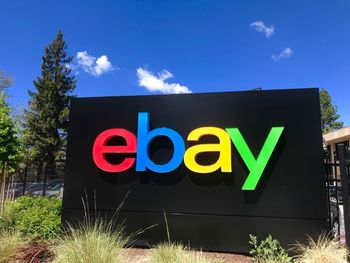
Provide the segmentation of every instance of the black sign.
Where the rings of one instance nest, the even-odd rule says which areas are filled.
[[[317,89],[233,92],[198,94],[118,97],[80,98],[72,100],[68,141],[67,164],[63,204],[63,221],[73,222],[82,218],[84,211],[81,198],[87,195],[91,212],[96,205],[99,215],[112,216],[123,199],[128,194],[117,220],[126,224],[126,232],[130,233],[156,225],[137,237],[137,245],[150,245],[167,240],[164,212],[167,218],[171,240],[181,242],[194,248],[201,248],[206,250],[249,252],[249,233],[262,237],[271,234],[285,245],[304,240],[307,235],[315,237],[328,228],[326,192],[322,159],[322,137],[321,133],[319,96]]]

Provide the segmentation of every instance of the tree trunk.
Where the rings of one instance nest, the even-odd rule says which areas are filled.
[[[6,160],[3,164],[2,171],[2,177],[0,199],[0,212],[1,214],[4,210],[5,197],[6,183],[6,173],[7,167],[7,163]]]
[[[23,188],[22,195],[25,195],[25,191],[27,182],[27,180],[28,166],[26,166],[24,171],[23,180]]]
[[[43,163],[41,160],[38,164],[37,168],[36,177],[36,182],[40,182],[42,178],[42,171]]]
[[[43,190],[42,195],[45,196],[46,196],[46,192],[47,178],[47,165],[48,164],[44,163],[43,168]]]

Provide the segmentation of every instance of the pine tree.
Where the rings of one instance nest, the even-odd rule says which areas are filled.
[[[330,132],[332,131],[343,127],[343,122],[336,121],[340,118],[340,116],[337,112],[337,107],[332,104],[332,99],[330,95],[327,90],[322,88],[319,94],[320,95],[321,115],[321,122],[322,132],[325,133]]]
[[[28,91],[31,98],[29,105],[29,109],[25,111],[26,127],[25,135],[28,151],[31,161],[37,163],[39,170],[44,163],[51,167],[55,167],[56,162],[64,160],[65,158],[66,139],[68,120],[70,99],[76,84],[75,76],[71,76],[71,70],[68,66],[74,57],[68,57],[66,52],[67,46],[63,38],[63,34],[60,30],[55,38],[45,49],[45,53],[42,58],[41,75],[33,82],[37,91]]]

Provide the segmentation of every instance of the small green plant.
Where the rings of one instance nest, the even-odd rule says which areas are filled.
[[[101,219],[97,219],[93,221],[88,218],[76,227],[69,226],[67,232],[61,237],[55,250],[56,257],[53,262],[56,263],[112,263],[125,262],[122,257],[122,249],[128,242],[129,238],[124,235],[123,228],[115,226],[111,221],[108,223]]]
[[[296,244],[295,249],[299,255],[296,260],[296,262],[301,263],[347,263],[347,252],[345,247],[341,245],[337,239],[331,238],[325,234],[321,234],[316,241],[309,237],[307,245],[300,244]]]
[[[11,221],[11,226],[27,236],[33,238],[38,238],[53,239],[59,234],[61,221],[61,201],[56,198],[40,197],[33,197],[23,196],[16,199],[16,201],[12,201],[8,203],[7,211],[8,215],[7,216]]]
[[[25,246],[26,242],[24,238],[22,236],[18,231],[6,231],[2,230],[0,233],[0,263],[7,263],[11,257],[11,256],[15,254],[17,250],[24,246]]]
[[[250,249],[250,254],[253,256],[254,262],[261,263],[292,263],[293,259],[292,258],[288,256],[287,252],[282,248],[278,240],[272,238],[270,234],[265,240],[261,240],[259,244],[258,241],[257,237],[253,235],[249,235],[250,239],[249,243],[252,247],[251,251]]]

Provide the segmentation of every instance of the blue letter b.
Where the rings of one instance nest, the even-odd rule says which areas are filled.
[[[149,113],[143,112],[138,114],[138,125],[137,152],[136,171],[145,171],[147,168],[155,172],[160,173],[166,173],[171,171],[177,168],[181,164],[185,150],[184,142],[180,134],[173,130],[168,128],[159,128],[149,131]],[[174,151],[173,155],[171,159],[168,163],[160,165],[154,163],[149,157],[148,152],[149,146],[153,139],[158,136],[165,136],[169,138],[172,142],[174,147]]]

